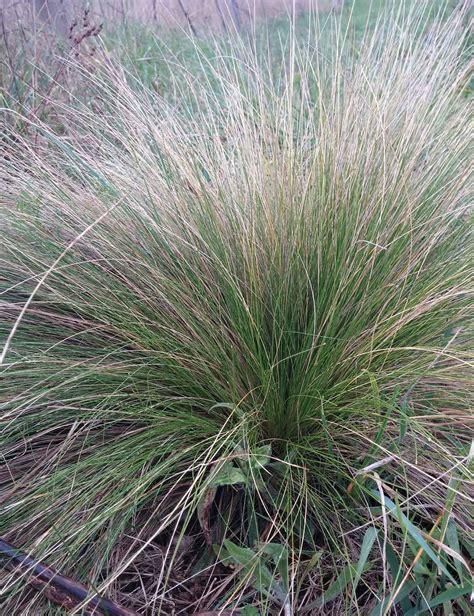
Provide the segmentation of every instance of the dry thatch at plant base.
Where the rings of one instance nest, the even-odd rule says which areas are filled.
[[[170,59],[172,97],[165,97],[108,56],[91,71],[78,65],[91,96],[55,105],[61,133],[37,118],[24,118],[29,130],[11,129],[4,137],[0,223],[0,330],[3,341],[0,358],[0,536],[41,561],[141,615],[208,612],[240,614],[416,614],[442,606],[469,611],[472,483],[470,348],[472,265],[469,149],[472,120],[465,90],[470,68],[465,53],[466,13],[439,14],[426,29],[427,3],[406,10],[394,11],[356,46],[337,18],[311,22],[306,39],[296,37],[294,22],[281,46],[281,66],[270,62],[269,37],[218,42],[210,54],[195,42],[196,70]],[[4,610],[20,615],[56,613],[44,596],[31,589],[28,576],[5,570],[1,578]]]

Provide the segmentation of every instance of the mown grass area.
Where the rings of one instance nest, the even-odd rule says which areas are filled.
[[[106,32],[94,55],[86,44],[63,57],[51,48],[31,74],[45,81],[33,91],[4,89],[0,208],[0,538],[89,588],[91,597],[106,596],[136,614],[349,615],[471,614],[472,506],[472,202],[469,11],[451,3],[384,4],[374,15],[358,3],[357,11],[262,27],[253,35],[196,39],[183,34],[161,39],[136,25],[119,34]],[[86,612],[83,604],[56,607],[57,599],[32,586],[32,569],[13,570],[2,557],[1,610],[27,616]]]

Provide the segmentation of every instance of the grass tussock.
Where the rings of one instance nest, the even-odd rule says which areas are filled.
[[[245,614],[419,614],[442,593],[461,610],[467,606],[470,579],[466,566],[472,497],[469,450],[473,424],[469,386],[469,289],[472,282],[468,149],[472,120],[464,93],[468,70],[465,54],[466,14],[459,10],[423,30],[425,5],[386,18],[354,50],[341,21],[314,22],[306,40],[291,35],[281,42],[281,65],[275,67],[264,50],[239,39],[217,47],[211,57],[195,51],[201,68],[192,74],[173,63],[173,103],[107,59],[86,76],[92,101],[56,105],[61,135],[37,119],[28,121],[28,131],[6,132],[1,168],[0,328],[3,344],[0,384],[0,534],[17,546],[142,614],[192,613],[212,609],[246,609]],[[6,572],[2,578],[4,603],[16,614],[50,613],[43,596],[26,591],[25,578]]]

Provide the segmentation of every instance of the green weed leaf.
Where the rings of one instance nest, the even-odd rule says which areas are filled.
[[[430,609],[436,607],[445,603],[451,601],[468,594],[472,593],[473,588],[472,584],[464,584],[466,585],[452,587],[440,593],[430,600],[427,605],[425,609]],[[413,608],[404,615],[406,616],[418,616],[418,608]]]
[[[419,530],[415,526],[392,500],[386,496],[384,496],[385,505],[387,506],[387,512],[397,518],[397,519],[401,525],[407,532],[418,544],[431,559],[441,571],[445,574],[448,579],[455,583],[456,581],[424,538]],[[370,493],[381,503],[381,499],[378,491],[374,489]]]
[[[289,586],[289,578],[288,561],[289,557],[288,550],[285,546],[277,543],[268,543],[263,548],[264,553],[271,556],[276,568],[282,579],[282,587],[284,592],[288,594]]]
[[[329,587],[326,592],[313,602],[305,607],[302,611],[303,614],[314,608],[319,608],[338,597],[345,589],[354,578],[355,573],[355,569],[353,565],[348,565],[343,568],[334,582]],[[372,563],[366,563],[363,568],[363,572],[370,570]]]
[[[377,529],[373,527],[369,527],[365,533],[361,548],[359,559],[356,567],[356,571],[353,585],[355,590],[362,574],[368,558],[378,534]]]
[[[226,462],[213,477],[209,484],[210,487],[228,486],[247,483],[247,478],[244,473],[230,462]]]

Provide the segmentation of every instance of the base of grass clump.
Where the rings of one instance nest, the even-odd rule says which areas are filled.
[[[90,104],[58,106],[62,136],[38,121],[13,139],[7,138],[0,176],[8,178],[2,198],[0,326],[3,338],[1,382],[0,534],[3,540],[81,584],[139,614],[217,613],[266,614],[417,614],[449,608],[468,613],[472,583],[468,570],[470,521],[466,505],[472,497],[470,434],[473,426],[469,392],[469,244],[468,103],[463,92],[467,76],[462,11],[432,22],[425,34],[422,6],[388,19],[353,52],[336,20],[314,28],[302,44],[292,34],[281,49],[282,67],[268,66],[260,43],[252,53],[243,40],[216,44],[214,55],[196,48],[199,70],[172,65],[170,95],[165,102],[145,83],[105,62],[85,77],[93,94]],[[2,576],[4,605],[15,614],[57,613],[43,593],[31,589],[31,573],[6,566]]]

